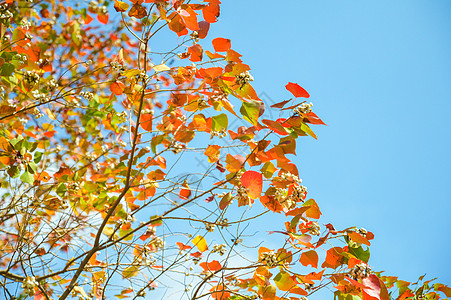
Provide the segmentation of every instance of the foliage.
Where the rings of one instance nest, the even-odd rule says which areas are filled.
[[[302,299],[332,283],[336,299],[437,299],[451,294],[447,286],[430,281],[406,282],[371,270],[368,264],[370,256],[369,247],[374,235],[361,227],[336,230],[332,224],[319,225],[321,212],[316,201],[308,198],[296,166],[289,157],[296,154],[296,140],[302,136],[317,137],[310,127],[324,124],[303,99],[311,96],[299,84],[288,82],[286,95],[294,96],[267,108],[250,84],[254,78],[229,39],[218,37],[201,44],[220,15],[220,1],[142,0],[85,3],[77,1],[24,1],[8,0],[0,6],[0,73],[1,77],[0,136],[1,199],[0,204],[0,270],[2,293],[5,298],[63,299],[74,297],[84,299],[152,297],[198,299]],[[268,117],[268,110],[277,110],[277,118]],[[249,226],[266,226],[253,233]],[[202,168],[193,162],[198,161],[208,167]]]

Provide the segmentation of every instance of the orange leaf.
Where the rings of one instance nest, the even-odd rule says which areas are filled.
[[[302,264],[302,265],[306,266],[310,265],[315,268],[317,268],[318,264],[318,254],[313,250],[309,250],[311,251],[304,252],[301,254],[300,261]]]
[[[223,52],[227,51],[231,49],[231,41],[230,39],[220,38],[215,38],[212,42],[214,48],[216,52]]]
[[[240,161],[241,159],[244,163],[244,159],[241,155],[237,155],[233,156],[231,154],[227,154],[226,161],[226,167],[225,167],[228,171],[232,173],[237,172],[242,169],[242,164]]]
[[[351,239],[353,241],[360,244],[364,244],[368,246],[370,246],[371,245],[369,241],[359,233],[354,231],[350,232],[349,231],[348,235]]]
[[[128,16],[133,17],[137,17],[135,18],[141,19],[147,16],[147,10],[143,6],[138,3],[135,3],[132,7],[128,13]]]
[[[209,145],[205,151],[204,154],[208,157],[208,161],[211,163],[213,163],[219,160],[221,146],[217,145]]]
[[[188,53],[190,53],[190,61],[195,62],[202,61],[203,54],[203,50],[201,46],[202,45],[196,44],[188,48]]]
[[[241,183],[247,190],[248,194],[251,199],[257,199],[261,196],[262,190],[263,181],[262,174],[258,172],[254,171],[247,171],[241,175]]]
[[[185,25],[188,29],[195,31],[199,30],[199,26],[197,20],[196,14],[194,10],[190,7],[186,7],[185,9],[178,9],[178,12],[181,17],[182,18]]]
[[[344,252],[343,248],[339,247],[333,247],[327,251],[326,258],[321,267],[325,268],[326,267],[335,269],[340,266],[344,263],[344,256],[340,253]]]
[[[143,114],[140,119],[140,125],[144,130],[148,131],[152,131],[152,125],[153,115],[151,114]]]
[[[176,242],[176,244],[179,248],[181,250],[188,250],[192,248],[193,247],[184,244],[180,242]]]
[[[117,12],[124,12],[129,8],[129,4],[126,3],[122,1],[115,0],[115,2],[114,7]]]
[[[310,96],[306,90],[300,86],[298,84],[289,82],[285,87],[288,90],[296,97],[302,97],[309,98]]]
[[[111,84],[110,89],[115,95],[122,95],[125,88],[125,86],[122,82],[118,81],[116,81]]]
[[[98,21],[101,23],[106,25],[107,23],[108,25],[109,15],[107,14],[98,14],[97,17]]]
[[[218,261],[214,260],[210,262],[204,262],[199,264],[199,266],[203,268],[206,272],[208,271],[213,272],[221,269],[222,267],[220,263]]]

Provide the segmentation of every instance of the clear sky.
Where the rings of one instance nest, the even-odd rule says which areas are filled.
[[[374,232],[376,237],[372,244],[370,264],[375,268],[411,281],[426,273],[430,277],[436,276],[444,283],[451,284],[451,234],[449,230],[451,223],[450,185],[451,113],[451,2],[443,0],[311,1],[264,1],[260,0],[230,1],[223,0],[220,22],[210,27],[210,38],[218,36],[232,38],[232,48],[243,55],[244,62],[251,66],[256,90],[277,102],[287,99],[292,95],[283,87],[290,81],[299,83],[310,93],[315,112],[327,123],[328,127],[316,128],[318,139],[304,138],[298,144],[297,164],[310,196],[317,200],[324,215],[322,223],[332,222],[338,229],[356,225]]]

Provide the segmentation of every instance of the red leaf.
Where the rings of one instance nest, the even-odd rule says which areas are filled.
[[[214,199],[214,195],[211,196],[206,199],[205,200],[206,203],[209,203],[213,201]]]
[[[263,183],[262,174],[258,172],[254,171],[247,171],[241,175],[241,184],[247,189],[249,197],[252,199],[257,199],[261,196]]]
[[[191,7],[187,7],[184,9],[179,9],[178,12],[182,19],[188,29],[195,31],[195,30],[199,30],[199,26],[197,20],[196,14],[192,8]]]
[[[219,17],[220,13],[220,8],[219,4],[215,3],[210,3],[210,4],[202,9],[203,16],[206,22],[207,21],[209,23],[214,23],[217,21],[217,17]]]
[[[180,242],[176,242],[176,244],[179,248],[181,250],[188,250],[192,248],[191,246],[187,245],[184,244]]]
[[[201,21],[197,24],[199,25],[198,35],[199,39],[204,39],[207,35],[210,27],[210,23],[209,23],[205,21]]]
[[[218,261],[214,260],[210,262],[203,262],[198,265],[203,268],[206,272],[208,271],[212,272],[220,270],[222,267],[220,263]]]
[[[310,96],[306,90],[300,86],[298,84],[289,82],[285,87],[289,91],[296,97],[302,97],[309,98]]]
[[[342,254],[340,254],[344,252],[343,248],[339,247],[333,247],[327,251],[326,259],[322,265],[321,267],[325,267],[335,269],[340,266],[344,263],[344,258]]]
[[[285,104],[286,106],[286,104],[292,100],[290,99],[288,100],[287,100],[274,104],[269,107],[274,108],[283,108]]]
[[[98,21],[101,23],[106,25],[107,23],[108,25],[109,15],[107,14],[98,14],[97,17]]]
[[[125,88],[125,86],[122,82],[118,81],[116,81],[111,84],[110,89],[115,95],[122,95]]]
[[[366,285],[364,286],[366,287],[362,288],[363,292],[363,299],[375,299],[373,298],[380,300],[389,300],[388,292],[386,287],[384,283],[374,274],[370,274],[367,278],[362,279],[362,284]]]
[[[128,16],[133,17],[140,19],[141,19],[147,16],[147,12],[146,8],[139,4],[140,3],[135,3],[132,7],[128,13]]]
[[[195,62],[202,61],[203,54],[203,50],[201,46],[198,44],[196,44],[188,48],[188,53],[190,53],[190,61]]]
[[[231,50],[231,41],[230,39],[220,38],[215,38],[212,42],[214,48],[216,52],[224,52],[229,50],[230,48]]]

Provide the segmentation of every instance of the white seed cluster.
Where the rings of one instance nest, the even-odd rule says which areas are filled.
[[[193,31],[190,35],[190,36],[194,41],[196,44],[199,40],[199,35],[198,31]]]
[[[31,92],[32,95],[34,99],[40,102],[46,102],[50,100],[50,97],[49,97],[45,95],[47,94],[41,93],[37,90],[35,90]]]
[[[368,277],[371,272],[371,268],[367,265],[363,263],[362,263],[355,265],[353,269],[349,272],[349,276],[356,280],[362,279]]]
[[[26,83],[30,85],[34,85],[39,82],[40,78],[39,74],[35,73],[37,72],[30,71],[26,71],[23,76]]]
[[[46,87],[49,92],[50,90],[50,92],[55,90],[58,86],[58,84],[55,79],[51,79],[46,83]]]
[[[88,100],[89,101],[91,101],[93,99],[94,95],[92,92],[80,92],[80,96],[81,96]]]
[[[0,19],[8,19],[13,17],[13,13],[12,12],[8,10],[9,6],[5,4],[1,4],[3,5],[0,5]]]
[[[357,229],[357,232],[363,236],[363,237],[367,237],[366,236],[368,232],[365,228],[359,228],[361,229]]]
[[[216,226],[215,224],[211,223],[205,223],[206,230],[209,232],[213,232]]]
[[[229,226],[229,223],[227,218],[225,218],[221,220],[218,224],[221,228],[221,229],[225,228]]]
[[[312,223],[312,224],[309,229],[309,233],[313,235],[320,235],[320,228],[319,224],[315,221],[313,222]]]
[[[215,102],[224,100],[228,100],[227,99],[228,94],[222,91],[216,91],[215,93],[210,96],[210,99]]]
[[[145,71],[141,71],[141,73],[140,73],[135,76],[135,81],[137,82],[142,81],[146,81],[150,78],[149,77],[146,73]]]
[[[121,74],[126,71],[126,67],[120,63],[118,62],[114,61],[110,63],[110,66],[120,74]]]
[[[303,103],[294,109],[294,113],[298,114],[302,113],[303,114],[307,114],[311,112],[312,110],[313,104],[311,103]]]
[[[291,199],[293,199],[293,201],[303,201],[307,193],[307,189],[305,186],[301,185],[299,186],[295,186],[293,187],[293,191],[291,195],[290,196]]]
[[[164,247],[165,243],[160,237],[155,237],[150,241],[150,245],[151,243],[155,248],[160,249]]]
[[[43,117],[43,115],[40,111],[39,109],[35,108],[33,111],[33,113],[36,119],[38,119],[42,117]]]
[[[282,173],[280,177],[284,180],[289,180],[294,181],[300,184],[301,182],[302,184],[302,180],[297,176],[289,172]]]
[[[25,278],[23,282],[22,287],[24,289],[24,293],[30,296],[34,294],[34,287],[38,286],[38,282],[36,280],[34,276],[29,276]]]
[[[225,254],[227,250],[226,249],[226,245],[224,244],[215,244],[213,247],[213,251],[212,249],[211,253],[219,253],[220,257],[221,256]]]
[[[29,28],[32,24],[28,21],[25,19],[23,19],[20,24],[21,28],[28,30]]]
[[[249,196],[248,196],[245,188],[241,186],[237,190],[237,199],[240,203],[242,201],[247,202],[249,200]]]
[[[253,76],[251,75],[249,71],[246,71],[240,74],[235,76],[235,81],[240,87],[241,88],[250,82],[254,80]]]
[[[106,14],[108,13],[108,10],[106,6],[102,6],[96,1],[91,1],[89,4],[88,8],[91,12],[95,13]]]
[[[222,138],[228,135],[227,134],[227,133],[225,128],[223,128],[219,131],[212,130],[211,133],[211,138],[215,137],[213,136],[219,136],[217,137]]]
[[[275,251],[268,251],[270,252],[266,252],[262,253],[262,257],[261,257],[260,261],[269,267],[274,267],[278,265],[279,264],[278,262],[277,255],[273,252]]]

